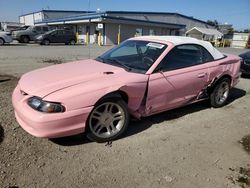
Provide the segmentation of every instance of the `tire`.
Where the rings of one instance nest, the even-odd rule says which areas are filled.
[[[217,108],[224,106],[227,102],[230,92],[230,79],[226,78],[222,78],[222,79],[218,81],[218,82],[215,86],[210,96],[210,102],[212,107]]]
[[[129,122],[129,114],[128,112],[126,103],[120,98],[107,98],[97,103],[92,111],[89,116],[87,122],[87,138],[92,141],[99,142],[105,142],[110,141],[116,139],[122,135],[126,130],[128,126]]]
[[[69,42],[70,45],[75,45],[76,43],[77,42],[73,39],[72,38]]]
[[[45,45],[49,45],[50,43],[51,42],[47,39],[44,39],[42,43]]]
[[[30,40],[28,36],[21,36],[21,42],[24,43],[29,43]]]
[[[5,43],[4,39],[0,38],[0,46],[4,45]]]

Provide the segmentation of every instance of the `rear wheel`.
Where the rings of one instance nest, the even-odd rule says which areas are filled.
[[[0,47],[2,44],[3,46],[5,42],[1,37],[0,39]]]
[[[49,45],[50,43],[51,42],[47,39],[46,38],[43,42],[44,45]]]
[[[225,105],[229,96],[230,90],[230,79],[226,78],[224,78],[219,81],[218,82],[214,88],[214,89],[211,94],[210,97],[211,106],[217,108],[221,107]]]
[[[24,43],[29,43],[30,40],[28,36],[22,36],[21,38],[21,42]]]
[[[70,40],[69,44],[71,45],[75,45],[76,43],[76,41],[72,39],[73,40]]]
[[[129,121],[129,114],[128,112],[126,103],[120,98],[110,98],[100,102],[95,106],[88,119],[88,130],[87,137],[91,140],[98,142],[104,142],[113,140],[117,138],[123,133],[124,133],[127,128]]]

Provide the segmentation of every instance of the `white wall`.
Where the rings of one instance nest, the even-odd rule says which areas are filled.
[[[34,25],[34,19],[33,14],[28,15],[22,16],[19,18],[20,22],[21,23],[25,25]]]
[[[35,13],[34,16],[34,21],[37,22],[44,20],[43,19],[43,13],[41,12],[37,12],[39,13]]]
[[[19,23],[24,24],[25,23],[24,18],[24,16],[20,16],[22,17],[19,17]]]

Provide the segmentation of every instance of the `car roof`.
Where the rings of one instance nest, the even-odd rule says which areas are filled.
[[[212,46],[210,42],[204,41],[189,37],[181,36],[139,36],[141,37],[137,37],[134,39],[149,40],[154,40],[166,42],[169,42],[176,46],[178,45],[185,44],[196,44],[202,46],[209,51],[214,58],[215,59],[220,59],[224,57],[224,55],[215,48]]]

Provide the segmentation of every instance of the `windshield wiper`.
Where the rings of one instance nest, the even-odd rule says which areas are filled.
[[[99,57],[97,58],[100,58],[103,62],[108,61],[109,61],[118,65],[123,68],[127,71],[129,72],[133,69],[132,68],[122,63],[116,59],[112,59],[108,58],[110,59],[106,59]]]

